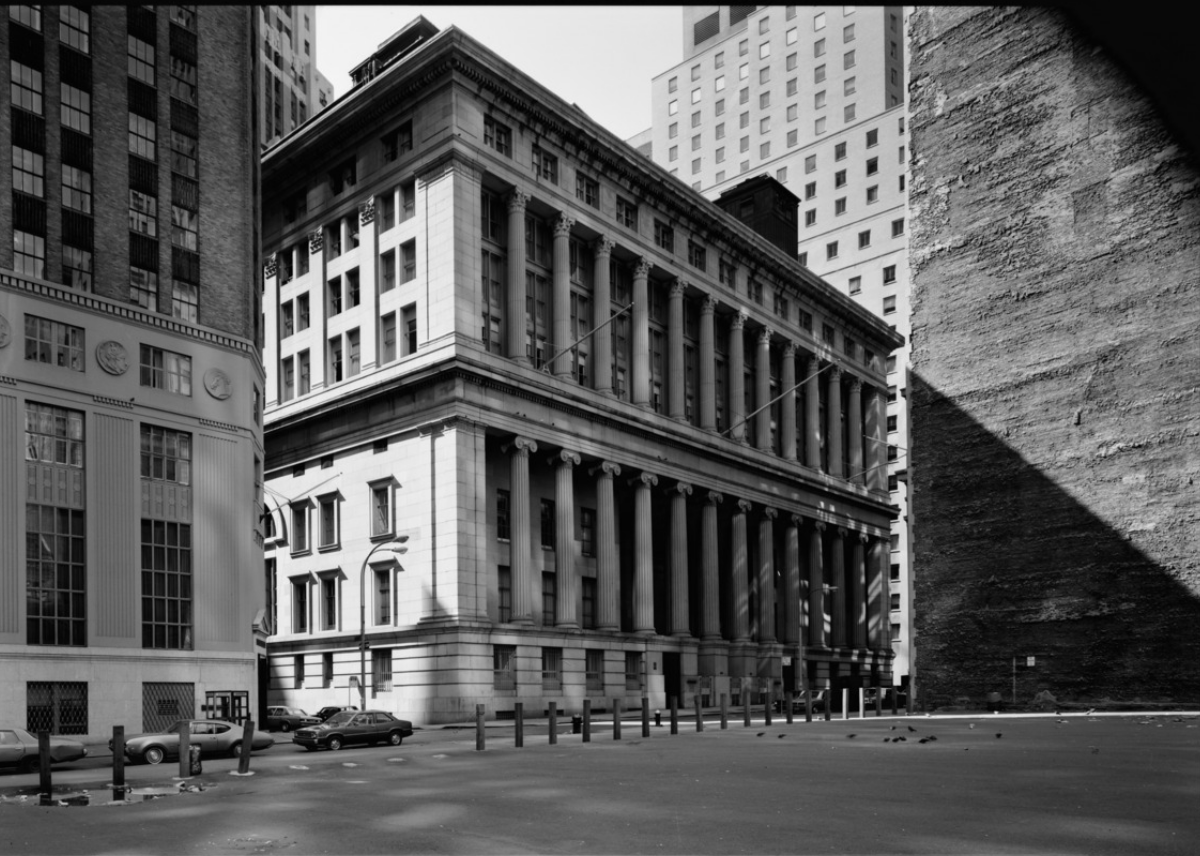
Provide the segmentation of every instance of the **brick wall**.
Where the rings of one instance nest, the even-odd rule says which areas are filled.
[[[1054,10],[921,7],[911,18],[911,106],[912,426],[916,679],[926,707],[995,690],[1011,697],[1013,657],[1036,656],[1035,666],[1017,669],[1017,697],[1027,702],[1042,688],[1064,699],[1200,699],[1200,349],[1195,328],[1200,275],[1200,203],[1197,160],[1166,127],[1152,104],[1100,46],[1087,40],[1065,15]]]

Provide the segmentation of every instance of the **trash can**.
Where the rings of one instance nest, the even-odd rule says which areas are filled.
[[[582,734],[582,716],[576,715],[571,717],[572,734]]]
[[[193,744],[189,746],[189,775],[194,776],[202,774],[201,747]]]

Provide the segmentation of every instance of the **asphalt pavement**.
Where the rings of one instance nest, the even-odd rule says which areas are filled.
[[[694,720],[682,720],[675,736],[667,722],[643,738],[639,719],[623,721],[621,740],[614,740],[610,718],[594,722],[590,744],[560,719],[557,745],[550,745],[545,720],[526,721],[524,748],[515,748],[511,724],[487,728],[485,751],[476,751],[474,728],[421,730],[398,746],[307,753],[286,742],[252,756],[252,776],[238,778],[232,759],[204,760],[204,773],[178,786],[176,765],[129,768],[128,784],[170,793],[148,801],[111,805],[109,760],[96,757],[54,769],[55,805],[39,805],[36,775],[0,774],[0,854],[88,854],[619,853],[931,853],[1192,854],[1200,833],[1200,715],[1190,712],[1168,714],[910,717],[784,723],[782,716],[766,727],[760,712],[748,729],[737,716],[722,731],[714,717],[697,734]]]

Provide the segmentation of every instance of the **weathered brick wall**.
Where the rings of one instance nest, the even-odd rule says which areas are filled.
[[[1037,656],[1035,667],[1018,669],[1019,701],[1047,688],[1061,699],[1200,699],[1200,352],[1196,303],[1200,298],[1200,169],[1120,67],[1059,11],[1033,8],[921,8],[912,17],[911,135],[912,425],[916,678],[926,706],[996,690],[1010,696],[1012,656]]]

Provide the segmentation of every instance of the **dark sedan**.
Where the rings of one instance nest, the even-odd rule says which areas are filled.
[[[278,730],[286,733],[307,725],[315,725],[321,721],[319,717],[313,716],[298,708],[283,706],[269,706],[267,712],[267,727],[269,732]]]
[[[0,729],[0,766],[14,766],[23,772],[32,772],[39,767],[39,749],[37,736],[23,729]],[[65,763],[81,759],[88,754],[88,749],[80,742],[62,737],[50,736],[50,755],[52,763]]]
[[[392,714],[384,711],[369,710],[360,712],[348,711],[337,713],[319,725],[302,728],[293,733],[293,742],[302,746],[310,752],[323,747],[336,751],[348,745],[357,743],[371,745],[383,742],[396,746],[413,733],[412,722],[395,718]]]

